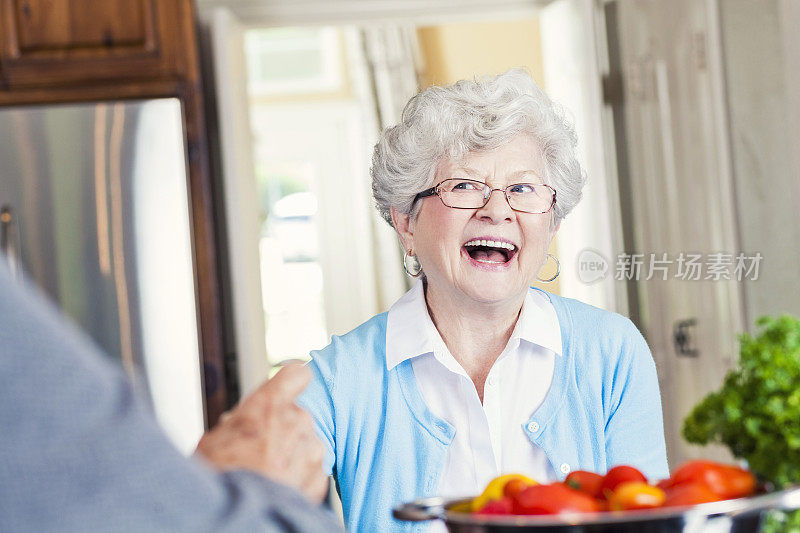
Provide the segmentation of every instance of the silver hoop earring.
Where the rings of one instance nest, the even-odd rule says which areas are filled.
[[[555,261],[557,266],[557,270],[555,274],[551,278],[547,279],[542,279],[538,277],[538,273],[536,279],[541,282],[545,283],[549,283],[554,281],[558,276],[560,273],[560,263],[558,259],[553,255],[549,253],[548,252],[547,256]]]
[[[415,255],[413,255],[413,250],[409,250],[404,252],[403,261],[403,266],[406,273],[410,276],[416,278],[420,276],[422,272],[422,267]],[[409,257],[415,258],[416,268],[413,272],[408,268],[407,261]]]

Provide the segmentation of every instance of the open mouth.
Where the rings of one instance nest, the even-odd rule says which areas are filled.
[[[505,264],[511,261],[518,251],[516,246],[510,242],[493,240],[474,239],[464,244],[463,247],[470,258],[479,263],[497,265]]]

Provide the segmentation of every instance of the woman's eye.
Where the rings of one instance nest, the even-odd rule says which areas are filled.
[[[510,190],[511,193],[524,194],[532,193],[536,190],[532,184],[516,184],[511,187]]]
[[[468,191],[471,190],[479,190],[478,184],[471,182],[465,181],[463,182],[458,182],[454,185],[452,190]]]

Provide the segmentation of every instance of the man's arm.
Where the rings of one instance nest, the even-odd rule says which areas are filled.
[[[297,363],[286,366],[272,379],[264,383],[232,411],[224,415],[216,427],[201,438],[197,448],[198,456],[212,464],[215,468],[227,471],[244,469],[257,472],[273,480],[294,488],[313,501],[321,502],[328,491],[328,478],[323,472],[324,447],[314,433],[311,415],[294,403],[298,395],[308,386],[311,379],[311,371]]]
[[[80,331],[66,324],[53,307],[10,281],[6,269],[0,264],[0,490],[0,520],[5,531],[332,531],[338,528],[332,514],[310,503],[296,491],[268,480],[252,471],[238,470],[220,473],[181,455],[168,441],[146,408],[135,397],[125,377]]]

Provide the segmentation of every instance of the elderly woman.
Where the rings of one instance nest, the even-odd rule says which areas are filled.
[[[408,273],[421,279],[386,313],[381,313],[311,356],[316,377],[300,401],[312,414],[327,451],[325,464],[337,482],[350,531],[412,530],[426,526],[399,523],[391,517],[392,506],[421,497],[475,495],[496,475],[518,471],[543,482],[562,479],[573,469],[603,472],[615,464],[633,464],[653,478],[668,475],[656,368],[647,344],[634,325],[625,317],[529,287],[550,255],[546,252],[562,220],[579,201],[585,179],[575,156],[576,137],[570,125],[524,70],[513,70],[498,76],[426,89],[408,102],[399,124],[387,130],[375,148],[372,167],[373,193],[381,214],[396,229],[405,250],[404,265]]]

